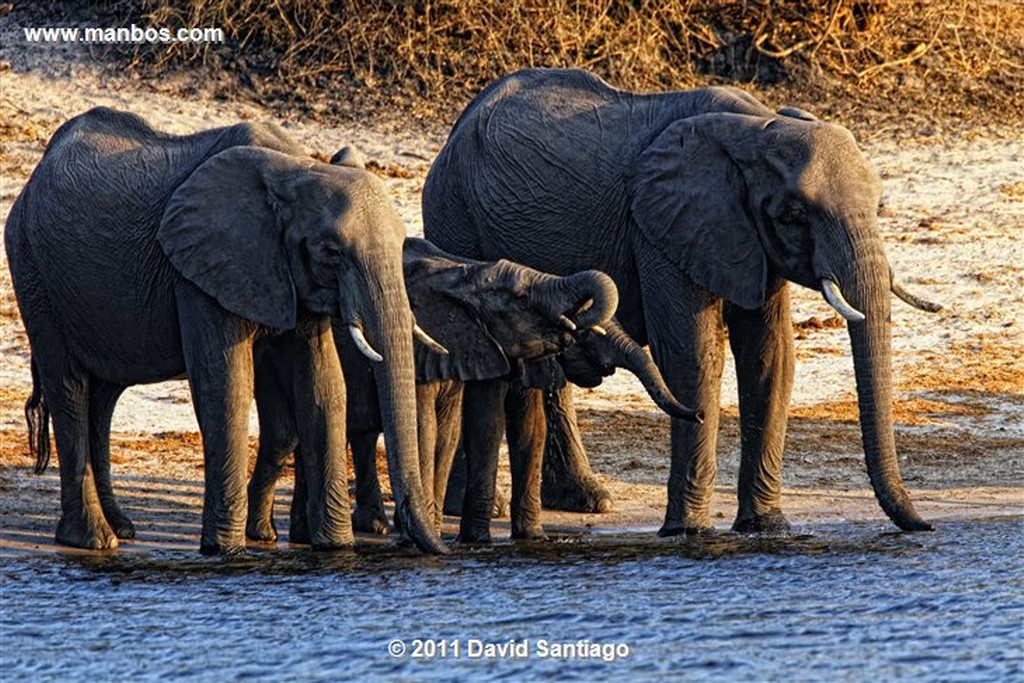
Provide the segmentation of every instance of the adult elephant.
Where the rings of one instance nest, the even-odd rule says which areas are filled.
[[[446,350],[441,354],[421,343],[415,347],[420,460],[423,487],[432,498],[435,528],[440,529],[442,501],[461,429],[463,383],[521,375],[524,361],[542,358],[599,337],[618,303],[618,293],[610,277],[594,270],[559,278],[509,261],[482,262],[450,255],[423,239],[407,238],[403,252],[405,282],[414,314]],[[348,432],[355,462],[357,506],[353,519],[356,530],[383,533],[388,529],[377,475],[375,451],[382,424],[380,398],[369,379],[374,366],[347,335],[335,336],[349,388]],[[248,536],[265,542],[277,538],[272,522],[273,488],[288,455],[300,445],[286,393],[282,392],[275,367],[279,356],[258,357],[257,402],[261,423],[260,446],[249,489]],[[305,507],[300,503],[305,494],[305,479],[297,468],[291,519],[291,538],[302,537],[307,533]],[[532,495],[539,498],[540,451],[522,466],[534,475],[538,488]],[[516,503],[529,494],[519,490]]]
[[[706,411],[703,425],[673,420],[668,504],[662,536],[709,529],[725,327],[737,365],[742,440],[738,513],[732,528],[741,531],[788,529],[779,504],[781,463],[794,364],[788,281],[818,290],[847,320],[853,350],[865,456],[872,485],[883,510],[903,530],[932,529],[916,513],[901,481],[893,436],[890,355],[890,291],[922,308],[936,308],[906,293],[893,279],[876,226],[881,184],[848,131],[793,109],[776,113],[736,88],[713,88],[642,95],[617,90],[585,71],[528,69],[495,81],[473,100],[459,118],[428,175],[423,194],[425,235],[442,248],[476,258],[508,258],[554,273],[597,267],[613,277],[621,294],[618,316],[628,333],[649,347],[675,396]],[[578,442],[578,435],[565,426],[572,413],[571,394],[565,389],[558,395],[561,443]]]
[[[344,384],[328,317],[331,313],[379,350],[381,370],[375,373],[396,480],[396,499],[407,531],[422,549],[441,553],[445,549],[433,527],[418,475],[411,313],[402,280],[401,253],[404,230],[380,181],[364,171],[315,163],[276,126],[244,124],[183,136],[161,134],[136,115],[100,108],[71,119],[54,134],[40,163],[13,206],[5,230],[6,247],[18,302],[32,347],[33,366],[54,422],[61,477],[61,514],[56,533],[58,543],[87,548],[112,548],[134,528],[115,502],[109,479],[109,427],[115,402],[126,386],[187,376],[204,444],[205,486],[201,549],[205,553],[230,553],[244,547],[248,416],[253,394],[252,348],[257,339],[283,361],[298,431],[307,448],[309,539],[315,547],[337,547],[352,543],[346,478]]]

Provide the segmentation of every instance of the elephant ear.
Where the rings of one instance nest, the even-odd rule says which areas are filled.
[[[754,137],[763,129],[766,119],[736,114],[715,113],[679,120],[669,125],[637,159],[632,178],[634,190],[632,214],[643,236],[698,284],[716,295],[745,308],[757,308],[766,299],[767,263],[752,216],[748,214],[744,166],[753,163]]]
[[[417,382],[456,380],[463,381],[494,379],[505,376],[511,371],[511,364],[503,350],[471,308],[457,297],[457,285],[450,282],[459,276],[455,269],[441,272],[422,264],[418,267],[406,268],[405,274],[410,303],[417,322],[424,331],[448,350],[448,355],[438,354],[416,341],[414,350]]]
[[[297,314],[297,298],[284,247],[283,224],[288,214],[287,204],[295,199],[286,179],[301,161],[285,154],[257,147],[233,147],[208,159],[173,193],[165,209],[157,237],[167,257],[176,270],[230,312],[263,325],[280,329],[295,328]]]

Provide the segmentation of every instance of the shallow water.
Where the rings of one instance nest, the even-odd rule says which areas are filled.
[[[897,534],[880,525],[814,527],[813,533],[775,539],[740,538],[727,535],[701,540],[657,539],[646,533],[564,539],[560,542],[457,549],[452,557],[429,558],[394,548],[368,547],[337,554],[280,548],[222,560],[185,552],[124,552],[107,556],[5,554],[0,559],[0,676],[3,681],[209,680],[330,681],[377,676],[393,679],[534,678],[556,672],[567,679],[660,679],[669,673],[688,680],[818,680],[1011,681],[1024,676],[1024,523],[1016,519],[943,523],[935,534]],[[583,657],[558,656],[552,645],[582,641]]]

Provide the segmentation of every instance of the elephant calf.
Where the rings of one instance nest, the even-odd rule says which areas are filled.
[[[607,276],[595,270],[558,278],[508,261],[482,262],[451,256],[422,239],[407,238],[403,252],[404,277],[414,315],[447,350],[444,354],[419,343],[415,353],[417,384],[415,394],[419,424],[419,457],[423,488],[432,492],[433,524],[439,529],[446,484],[459,435],[464,382],[506,377],[520,373],[522,362],[555,354],[595,336],[609,320],[619,300],[616,288]],[[387,530],[376,472],[375,449],[386,404],[375,390],[380,364],[369,361],[358,340],[342,332],[336,320],[336,339],[348,385],[348,432],[356,463],[358,508],[355,517],[356,529],[379,532]],[[274,365],[280,360],[276,355],[257,355],[256,395],[261,425],[260,448],[249,486],[248,536],[257,541],[277,538],[272,523],[273,488],[286,458],[301,442]],[[297,472],[292,511],[291,539],[303,539],[306,532],[303,505],[304,485],[301,467]],[[523,466],[539,474],[540,459]]]

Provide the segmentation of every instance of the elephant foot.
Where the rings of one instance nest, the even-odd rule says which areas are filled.
[[[289,543],[296,544],[311,545],[311,538],[308,525],[302,524],[293,524],[290,526],[289,533]]]
[[[74,547],[96,550],[114,549],[119,546],[118,538],[114,531],[102,516],[97,519],[84,516],[76,516],[62,515],[57,527],[55,539],[58,544]]]
[[[610,492],[593,477],[587,477],[582,479],[571,478],[551,480],[544,479],[542,486],[542,503],[544,508],[548,509],[589,513],[610,513],[614,508]]]
[[[480,527],[470,528],[462,527],[456,539],[457,543],[472,544],[490,544],[492,541],[489,528]]]
[[[354,531],[364,533],[379,535],[388,535],[390,531],[386,514],[383,509],[372,509],[368,507],[356,507],[352,514],[352,526]]]
[[[689,536],[704,537],[713,535],[717,533],[713,526],[709,524],[683,523],[668,522],[666,521],[657,533],[659,537]]]
[[[783,535],[788,534],[791,530],[790,524],[780,509],[775,508],[766,513],[742,518],[737,517],[732,527],[733,532],[748,534],[770,534]]]
[[[110,511],[104,510],[104,515],[109,526],[111,527],[118,539],[125,540],[135,539],[136,534],[136,530],[131,520],[119,508],[115,507]]]
[[[200,546],[200,554],[207,556],[231,556],[243,554],[246,549],[245,543],[209,543],[203,542]]]
[[[276,542],[278,538],[278,534],[270,518],[250,518],[246,526],[246,535],[248,539],[253,541],[271,543]]]
[[[539,541],[548,541],[549,539],[541,525],[535,525],[522,529],[512,528],[511,537],[516,540]]]
[[[322,551],[326,551],[352,548],[354,544],[354,540],[351,534],[343,534],[320,537],[313,539],[310,544],[313,550]]]

